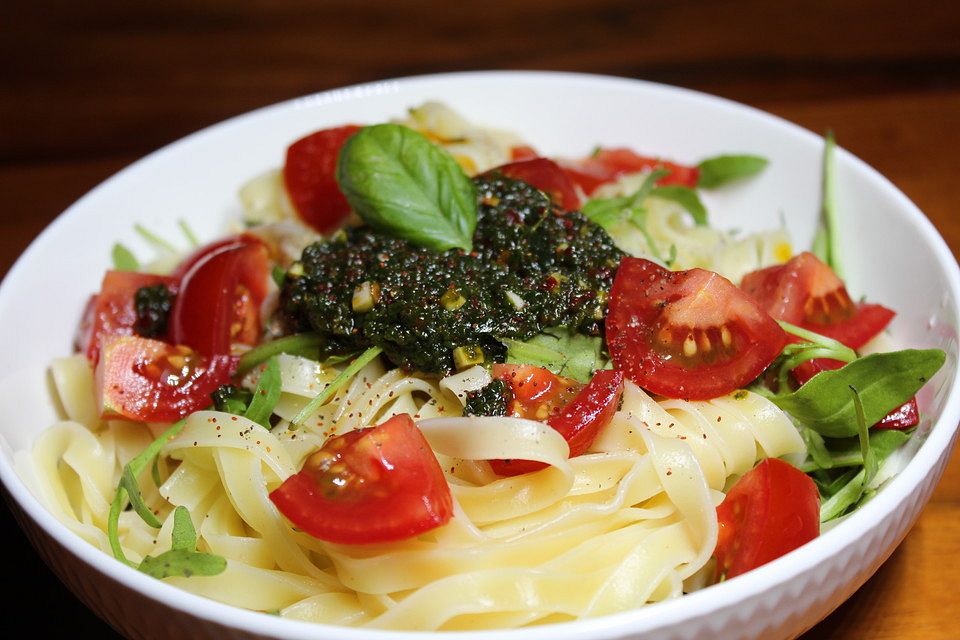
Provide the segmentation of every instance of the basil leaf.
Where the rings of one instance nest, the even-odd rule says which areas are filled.
[[[135,272],[140,270],[140,263],[132,252],[125,246],[119,243],[114,243],[111,253],[114,269],[118,271]]]
[[[692,215],[696,225],[705,227],[708,223],[707,216],[707,211],[695,190],[689,188],[681,185],[669,185],[654,188],[649,195],[674,202],[680,205]]]
[[[768,165],[768,160],[759,156],[749,155],[722,155],[703,160],[698,165],[700,172],[697,187],[710,189],[718,187],[730,182],[746,178],[759,173]]]
[[[837,370],[821,372],[792,393],[771,396],[771,400],[801,423],[826,437],[849,437],[857,434],[856,409],[848,387],[853,386],[858,390],[862,401],[866,423],[872,426],[892,410],[907,401],[938,371],[945,361],[945,353],[937,349],[926,350],[909,350],[873,354],[854,361]]]
[[[274,357],[269,360],[259,380],[248,407],[244,413],[244,417],[268,429],[270,428],[270,418],[281,394],[281,377],[278,359]]]
[[[220,574],[226,569],[227,563],[225,558],[217,555],[181,549],[172,549],[155,557],[146,556],[138,567],[140,571],[155,578],[161,579],[171,577],[211,576]]]
[[[371,227],[426,248],[441,251],[454,248],[470,251],[477,220],[477,200],[475,186],[450,154],[414,130],[397,124],[383,124],[363,128],[346,142],[340,153],[337,169],[337,179],[341,190],[354,210]]]
[[[602,342],[599,337],[591,337],[561,329],[549,330],[525,342],[507,339],[500,340],[508,347],[506,361],[510,364],[529,364],[545,368],[556,374],[586,383],[592,378],[594,371],[606,368],[609,364],[609,360],[601,354]]]

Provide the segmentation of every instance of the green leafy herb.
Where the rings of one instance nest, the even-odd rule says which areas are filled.
[[[111,253],[114,269],[118,271],[135,272],[140,270],[140,263],[132,252],[125,246],[119,243],[114,243]]]
[[[477,220],[477,199],[474,185],[451,155],[416,131],[398,124],[383,124],[363,128],[348,140],[341,151],[337,169],[337,180],[350,205],[370,226],[423,247],[440,251],[455,248],[470,251]]]
[[[501,340],[508,348],[506,362],[512,364],[529,364],[545,368],[556,374],[571,378],[584,383],[589,382],[595,370],[606,368],[610,362],[602,353],[602,340],[598,337],[591,337],[561,329],[551,329],[525,342],[507,339]]]
[[[800,431],[808,447],[811,458],[799,467],[806,473],[810,473],[820,469],[835,469],[851,467],[862,467],[864,463],[862,448],[859,437],[839,439],[830,439],[829,447],[823,446],[824,440],[817,433],[805,428]],[[894,429],[875,429],[870,431],[870,448],[881,458],[898,448],[910,438],[909,433]],[[807,440],[808,433],[820,439],[826,459],[821,458]]]
[[[933,349],[929,350],[909,350],[873,354],[854,361],[837,370],[820,372],[793,393],[772,395],[771,400],[801,423],[826,437],[849,437],[857,434],[857,411],[849,390],[851,386],[858,389],[867,424],[874,424],[884,417],[889,411],[907,401],[938,371],[945,361],[944,351]]]
[[[287,274],[286,270],[279,265],[275,265],[271,272],[271,276],[278,288],[282,288],[286,282]]]
[[[755,175],[762,171],[768,164],[768,160],[759,156],[749,155],[722,155],[701,161],[698,165],[700,172],[697,187],[710,189],[718,187],[728,183]]]
[[[162,253],[175,254],[179,253],[178,249],[168,241],[150,231],[140,224],[136,224],[134,227],[135,231],[141,235],[144,239]]]
[[[177,435],[184,428],[185,420],[180,420],[173,425],[125,466],[108,516],[108,540],[115,557],[128,565],[133,566],[131,562],[126,558],[119,541],[118,523],[120,514],[126,506],[128,499],[133,505],[139,515],[151,526],[157,528],[161,526],[160,522],[144,503],[137,479],[159,453],[164,444]]]
[[[273,357],[282,353],[307,357],[314,359],[318,359],[320,349],[323,344],[323,340],[318,334],[306,332],[283,337],[260,345],[248,351],[241,356],[238,364],[237,375],[242,377],[254,368]]]
[[[660,186],[653,189],[650,194],[651,196],[675,202],[683,207],[686,211],[690,213],[694,220],[696,225],[701,226],[705,226],[708,224],[707,211],[695,190],[685,186],[679,185],[670,185],[666,186]]]
[[[270,418],[281,394],[281,377],[278,359],[274,357],[269,360],[260,378],[244,416],[248,419],[269,429],[270,425]]]
[[[195,575],[208,576],[220,574],[226,569],[227,561],[221,556],[196,551],[197,535],[188,510],[182,506],[178,506],[174,512],[174,522],[172,534],[172,549],[155,557],[146,556],[138,567],[140,571],[159,579],[175,576],[190,577]]]
[[[189,226],[184,219],[179,219],[177,223],[191,247],[195,248],[200,246],[200,240]]]
[[[821,222],[815,236],[812,249],[814,254],[833,269],[837,276],[843,279],[843,270],[840,258],[838,224],[836,204],[836,181],[835,140],[832,132],[828,131],[824,138],[822,203],[821,208]]]
[[[248,406],[253,398],[253,393],[246,389],[232,385],[220,385],[211,395],[216,410],[240,416],[245,414]]]
[[[362,353],[319,394],[310,401],[294,418],[290,423],[297,428],[325,403],[351,378],[370,362],[382,353],[382,347],[370,347]]]
[[[778,324],[788,333],[801,338],[806,342],[792,342],[787,344],[778,358],[771,366],[774,371],[778,371],[778,389],[783,390],[789,389],[788,379],[790,372],[806,361],[819,358],[827,358],[849,363],[857,359],[856,352],[838,341],[791,324],[778,319]]]
[[[635,228],[642,234],[651,253],[658,260],[663,260],[659,253],[655,242],[647,229],[646,220],[647,211],[643,204],[654,189],[656,181],[671,172],[664,170],[658,170],[650,173],[636,192],[627,196],[602,199],[593,199],[584,204],[581,211],[588,219],[602,227],[615,238],[618,226],[622,224],[628,224]]]

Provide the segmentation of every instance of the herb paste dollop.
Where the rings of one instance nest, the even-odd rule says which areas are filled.
[[[587,335],[601,335],[608,294],[622,254],[604,230],[577,212],[560,211],[542,192],[524,182],[493,173],[474,178],[478,200],[478,219],[471,253],[458,249],[436,252],[364,227],[347,227],[332,238],[310,245],[288,273],[281,293],[280,316],[285,332],[313,331],[321,335],[328,353],[349,353],[378,345],[396,366],[428,373],[447,373],[471,363],[503,361],[506,349],[499,339],[527,340],[551,327],[565,327]]]

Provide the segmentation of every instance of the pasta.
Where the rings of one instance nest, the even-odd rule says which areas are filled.
[[[629,382],[620,409],[587,454],[569,460],[565,439],[542,423],[513,418],[462,418],[456,391],[476,387],[481,371],[468,371],[436,382],[369,363],[300,429],[290,429],[289,418],[332,379],[336,372],[304,358],[281,356],[282,396],[276,410],[280,420],[271,432],[240,416],[210,411],[190,414],[182,431],[163,446],[160,484],[142,481],[147,504],[159,513],[164,526],[155,531],[132,511],[120,515],[120,540],[129,558],[134,561],[169,550],[174,506],[188,507],[198,532],[201,549],[227,558],[227,570],[219,575],[166,578],[173,585],[229,604],[308,621],[391,629],[469,629],[517,626],[606,614],[677,596],[693,586],[716,546],[717,526],[714,510],[725,487],[762,457],[803,453],[804,446],[790,420],[768,401],[747,391],[705,402],[657,401]],[[301,466],[303,459],[329,437],[410,410],[419,416],[419,425],[441,463],[455,499],[455,516],[447,525],[411,540],[371,545],[340,545],[322,542],[293,529],[280,515],[267,494]],[[105,529],[110,503],[124,464],[156,435],[147,427],[123,421],[83,425],[72,418],[45,432],[30,453],[20,453],[18,467],[54,514],[87,541],[109,552]],[[80,358],[57,363],[57,390],[71,417],[90,414],[74,396],[91,374]],[[497,477],[482,460],[520,456],[550,464],[542,471],[509,478]]]

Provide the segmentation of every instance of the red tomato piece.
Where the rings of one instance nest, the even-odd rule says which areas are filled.
[[[917,402],[915,397],[891,411],[886,416],[871,427],[875,429],[905,429],[913,427],[919,424],[919,411]],[[831,359],[814,359],[803,363],[791,372],[799,384],[804,384],[815,375],[823,371],[839,369],[846,363]]]
[[[211,393],[223,384],[227,384],[236,366],[236,359],[228,356],[205,357],[185,347],[174,347],[161,341],[131,336],[110,336],[103,341],[100,361],[96,370],[96,382],[103,418],[120,417],[143,422],[172,422],[193,412],[211,405]]]
[[[601,185],[614,182],[621,177],[628,174],[658,170],[667,170],[671,173],[659,179],[656,185],[678,185],[695,188],[699,179],[699,169],[671,162],[666,160],[638,155],[630,149],[622,148],[600,149],[593,155],[580,161],[564,163],[564,169],[573,181],[578,186],[589,196]]]
[[[622,370],[633,382],[650,391],[673,398],[708,399],[730,392],[751,382],[778,356],[787,342],[787,335],[766,312],[727,279],[715,273],[701,269],[673,272],[645,259],[623,258],[613,284],[606,323],[607,345],[616,368]]]
[[[576,457],[586,452],[602,428],[611,420],[619,405],[623,389],[623,375],[621,371],[609,370],[598,371],[591,380],[571,401],[558,406],[563,397],[569,394],[569,390],[579,387],[577,383],[555,375],[547,370],[527,365],[494,365],[494,376],[510,382],[514,397],[511,407],[517,407],[518,397],[531,399],[521,401],[522,412],[548,415],[547,424],[562,435],[568,443],[570,450],[569,457]],[[491,460],[491,467],[497,475],[512,476],[539,470],[547,466],[541,462],[524,460]],[[531,409],[537,403],[546,410]],[[530,416],[512,412],[513,416],[524,417]],[[517,370],[525,372],[511,377]],[[529,372],[530,368],[542,373]]]
[[[819,494],[814,483],[808,476],[784,461],[774,458],[770,458],[763,461],[737,481],[717,508],[719,535],[715,553],[718,577],[732,578],[780,557],[819,536]]]
[[[553,202],[566,211],[577,210],[580,206],[581,202],[572,181],[560,166],[552,160],[545,158],[535,158],[514,162],[497,167],[491,171],[499,172],[508,177],[526,182],[547,194]]]
[[[78,346],[92,362],[96,363],[99,358],[102,340],[110,336],[134,336],[137,317],[134,299],[136,292],[143,287],[163,284],[176,292],[176,281],[171,278],[151,274],[115,271],[108,271],[103,278],[100,292],[88,306],[85,312],[78,335]]]
[[[539,155],[536,150],[529,146],[525,145],[511,147],[511,161],[515,162],[525,160],[533,159],[539,157]]]
[[[365,544],[397,541],[421,534],[448,522],[453,512],[452,496],[440,465],[429,445],[408,414],[401,414],[376,427],[357,430],[331,439],[308,459],[300,472],[289,478],[269,496],[279,510],[297,527],[319,539],[341,544]]]
[[[219,355],[230,354],[233,343],[252,345],[259,340],[261,329],[260,306],[268,290],[269,269],[266,246],[259,240],[247,235],[212,244],[188,259],[181,276],[180,289],[171,312],[170,325],[170,338],[173,343],[185,345],[207,355]]]
[[[295,142],[288,148],[283,173],[284,183],[292,204],[302,220],[321,233],[326,234],[338,229],[350,213],[351,209],[336,180],[336,169],[339,153],[347,139],[362,128],[356,125],[347,125],[318,131]]]
[[[844,284],[828,266],[811,253],[803,251],[785,264],[765,268],[748,274],[742,279],[741,288],[773,317],[808,329],[839,341],[853,349],[858,349],[885,328],[895,314],[881,305],[861,303],[856,305],[850,297]]]
[[[511,398],[508,404],[508,413],[513,416],[533,420],[543,421],[560,413],[561,409],[577,395],[582,385],[574,380],[559,376],[546,369],[532,365],[494,364],[492,368],[492,376],[510,384]]]

